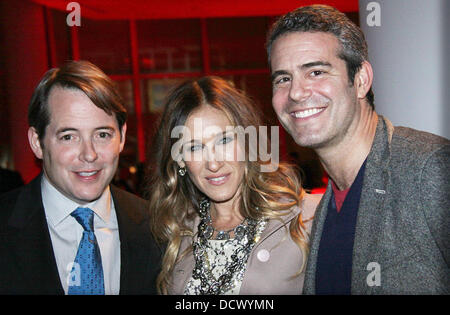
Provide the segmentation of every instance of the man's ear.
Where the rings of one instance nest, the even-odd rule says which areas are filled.
[[[355,86],[357,90],[357,94],[358,98],[362,99],[365,98],[372,85],[373,81],[373,70],[371,65],[368,61],[364,61],[361,66],[361,67],[358,72],[355,76]]]
[[[38,159],[42,159],[43,157],[43,152],[39,137],[37,132],[35,128],[34,127],[30,127],[28,130],[28,138],[30,146],[33,152]]]
[[[121,131],[120,146],[120,151],[121,153],[124,147],[126,137],[127,125],[125,122],[122,127],[120,133]]]

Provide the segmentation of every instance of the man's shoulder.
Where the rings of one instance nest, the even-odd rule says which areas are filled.
[[[2,194],[0,196],[0,228],[2,229],[8,225],[10,218],[15,210],[18,206],[22,207],[26,204],[26,200],[30,200],[34,199],[32,195],[32,189],[30,189],[31,183]]]
[[[393,137],[393,143],[401,145],[408,145],[418,149],[422,151],[426,151],[450,145],[450,140],[447,139],[438,135],[423,131],[417,130],[412,128],[400,126],[396,126],[394,130]]]
[[[450,150],[450,141],[443,137],[427,132],[401,126],[396,126],[393,133],[391,144],[391,153],[401,155],[405,157],[408,156],[417,159],[426,159],[436,152],[443,150]]]
[[[449,184],[447,179],[450,174],[450,141],[443,137],[426,132],[404,127],[395,127],[392,139],[390,146],[389,163],[392,176],[396,178],[399,190],[409,194],[412,196],[417,194],[417,188],[427,192],[427,196],[431,196],[431,189],[428,185],[439,187],[438,193],[441,194]]]
[[[112,185],[110,185],[111,189],[111,192],[114,198],[119,198],[125,201],[129,202],[133,204],[146,204],[149,202],[135,194],[129,192],[116,186]]]
[[[111,185],[111,192],[114,202],[115,207],[120,211],[128,214],[128,216],[133,217],[137,221],[145,220],[148,216],[148,201],[134,194],[113,185]]]

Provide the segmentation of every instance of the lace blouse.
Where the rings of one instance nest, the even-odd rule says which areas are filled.
[[[229,240],[208,240],[207,254],[209,263],[209,269],[213,276],[217,279],[226,272],[227,266],[232,262],[231,255],[236,252],[243,257],[244,253],[240,250],[245,246],[234,239]],[[245,272],[245,269],[233,275],[232,282],[233,284],[229,290],[222,293],[226,295],[238,295],[241,287],[243,276]],[[199,289],[200,285],[200,279],[194,279],[191,277],[185,289],[184,294],[189,295],[198,295],[200,291]]]

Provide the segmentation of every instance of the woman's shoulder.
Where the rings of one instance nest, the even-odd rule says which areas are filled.
[[[310,231],[312,225],[312,221],[314,217],[316,209],[323,195],[324,194],[313,194],[305,193],[303,197],[302,204],[301,202],[302,219],[306,224],[308,232],[309,231]]]
[[[313,216],[318,205],[323,195],[324,194],[313,194],[305,193],[303,197],[302,203],[302,207],[303,217],[305,218],[309,218]]]
[[[185,236],[191,236],[196,233],[198,226],[200,222],[200,218],[198,214],[194,213],[192,213],[185,218],[184,219],[182,225],[190,233],[185,233],[184,237]]]
[[[310,194],[305,192],[299,205],[295,205],[291,208],[287,214],[283,215],[283,219],[294,217],[300,213],[301,213],[303,218],[306,219],[313,217],[318,204],[322,198],[323,194]],[[287,202],[285,201],[291,202],[291,200],[281,198],[281,202]]]
[[[307,193],[305,192],[303,199],[304,207],[317,207],[318,203],[319,203],[323,196],[323,194],[313,194]]]

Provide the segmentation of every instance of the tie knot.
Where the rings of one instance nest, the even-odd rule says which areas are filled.
[[[78,207],[76,210],[71,213],[71,216],[73,216],[83,228],[85,231],[92,232],[94,231],[93,220],[94,216],[94,212],[89,208],[84,208]]]

